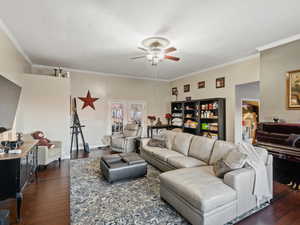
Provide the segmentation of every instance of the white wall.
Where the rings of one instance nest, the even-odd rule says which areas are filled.
[[[288,44],[264,51],[261,54],[261,68],[260,72],[261,98],[261,102],[260,113],[262,121],[272,121],[272,117],[278,117],[282,120],[289,122],[300,122],[300,114],[299,110],[287,110],[286,93],[286,74],[288,71],[299,70],[300,68],[300,40]]]
[[[1,21],[0,22],[0,74],[9,80],[13,82],[22,87],[23,86],[23,82],[22,77],[23,73],[27,73],[31,71],[31,66],[19,52],[11,41],[6,34],[3,29]],[[16,123],[19,121],[15,120],[14,125],[15,123],[14,127],[15,129]],[[19,106],[16,113],[17,114],[19,114]],[[4,97],[6,96],[0,96],[0,98]]]
[[[194,99],[212,98],[221,97],[226,98],[226,138],[229,142],[234,140],[234,131],[235,123],[234,125],[235,115],[235,86],[239,84],[254,82],[259,80],[259,56],[240,62],[215,69],[204,72],[200,72],[194,75],[179,79],[174,81],[170,83],[170,90],[172,87],[176,87],[179,89],[179,93],[178,100],[185,100],[185,97],[190,96]],[[225,88],[216,88],[215,85],[216,78],[220,77],[225,77]],[[187,93],[183,93],[183,85],[191,83],[191,91]],[[206,87],[202,89],[197,89],[197,83],[200,81],[206,81]],[[175,96],[173,96],[171,101],[175,101]]]
[[[242,107],[242,100],[244,99],[255,100],[259,100],[260,94],[259,82],[252,82],[250,83],[243,84],[239,85],[236,85],[235,92],[236,99],[235,106],[235,140],[234,138],[235,143],[238,143],[242,141]]]
[[[0,73],[3,74],[18,74],[27,73],[31,71],[31,66],[19,52],[15,47],[8,37],[1,28],[1,20],[0,22]]]
[[[87,127],[83,128],[86,141],[88,142],[91,147],[100,146],[104,144],[101,142],[102,136],[109,134],[111,130],[110,123],[110,112],[109,108],[110,102],[114,100],[125,101],[141,102],[145,103],[145,124],[147,124],[146,115],[153,114],[159,117],[164,118],[165,113],[169,112],[170,99],[169,92],[169,86],[168,82],[124,78],[107,76],[103,76],[95,74],[81,73],[71,72],[71,92],[73,97],[79,97],[86,96],[88,90],[90,90],[92,97],[96,97],[100,99],[95,102],[96,111],[90,108],[91,107],[81,110],[82,104],[81,100],[77,100],[78,106],[78,112],[81,122]]]
[[[16,130],[26,133],[30,133],[37,130],[40,130],[44,132],[50,140],[57,140],[63,142],[63,158],[68,158],[70,149],[69,145],[70,141],[70,92],[70,79],[57,78],[48,76],[42,76],[26,74],[23,74],[22,79],[22,85],[23,87],[21,95],[17,117],[17,123]]]

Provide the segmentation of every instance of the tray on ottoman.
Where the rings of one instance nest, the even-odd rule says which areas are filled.
[[[146,161],[141,158],[138,154],[134,153],[123,153],[121,154],[117,154],[105,156],[102,157],[100,161],[100,166],[102,173],[106,179],[110,182],[118,181],[119,180],[136,178],[144,176],[147,174],[147,165]]]

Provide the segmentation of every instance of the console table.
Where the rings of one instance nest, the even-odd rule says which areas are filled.
[[[17,221],[19,222],[21,218],[21,210],[23,197],[22,192],[26,186],[29,182],[33,181],[35,174],[35,179],[37,182],[38,153],[37,149],[37,145],[38,141],[28,141],[23,144],[20,148],[23,152],[19,154],[6,154],[0,155],[0,178],[1,182],[0,189],[0,200],[5,200],[11,198],[15,198],[17,206]]]
[[[147,126],[147,136],[148,138],[152,138],[153,136],[153,130],[157,130],[155,131],[158,132],[158,130],[163,129],[168,129],[168,131],[171,127],[171,125],[156,125],[152,126]]]

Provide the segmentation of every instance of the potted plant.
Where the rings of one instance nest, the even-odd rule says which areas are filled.
[[[170,122],[172,118],[172,115],[170,113],[166,113],[168,114],[165,114],[165,117],[168,123],[169,126],[170,124]]]

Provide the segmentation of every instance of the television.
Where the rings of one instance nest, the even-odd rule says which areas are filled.
[[[4,77],[4,76],[0,75],[0,127],[10,130],[13,128],[17,109],[21,93],[22,88],[13,82]]]

